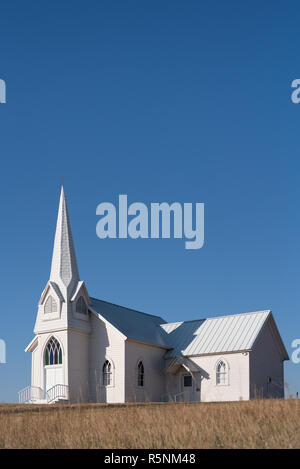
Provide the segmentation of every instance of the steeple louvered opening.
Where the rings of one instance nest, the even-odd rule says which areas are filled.
[[[81,296],[80,296],[76,303],[76,312],[80,314],[87,315],[87,306],[85,301],[83,297]]]
[[[50,295],[47,299],[45,303],[45,314],[47,314],[56,313],[58,310],[57,301]]]

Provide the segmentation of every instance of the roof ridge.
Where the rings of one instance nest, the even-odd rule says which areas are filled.
[[[269,309],[265,310],[261,310],[249,312],[241,313],[225,314],[218,316],[206,317],[206,318],[190,320],[186,321],[169,322],[161,325],[175,324],[179,324],[186,323],[203,321],[215,319],[218,319],[226,317],[226,318],[234,316],[244,316],[252,314],[269,313],[270,313],[273,311]]]
[[[180,321],[161,324],[161,325],[165,326],[164,325],[178,324],[187,323],[195,322],[204,321],[209,318],[203,318],[201,319],[197,319],[184,321]]]
[[[261,310],[249,312],[239,313],[235,313],[224,315],[224,314],[220,316],[215,316],[207,318],[205,319],[218,319],[224,317],[241,316],[243,316],[253,314],[270,313],[273,311],[269,309],[265,309],[267,310]]]
[[[160,319],[164,319],[160,316],[159,316],[143,312],[129,307],[124,306],[114,303],[104,300],[103,300],[90,296],[90,298],[94,300],[99,301],[115,306],[122,308],[142,314],[148,316],[155,317]]]

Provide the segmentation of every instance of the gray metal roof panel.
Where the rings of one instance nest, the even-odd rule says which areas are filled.
[[[169,324],[162,324],[161,327],[167,335],[166,341],[172,349],[167,354],[168,357],[183,355],[187,356],[218,353],[243,350],[250,350],[265,321],[271,312],[268,310],[256,312],[210,318],[203,320]]]
[[[170,349],[165,357],[177,357],[181,355],[187,356],[227,352],[251,349],[265,321],[271,313],[269,310],[256,312],[216,317],[192,321],[172,323],[167,323],[160,317],[143,313],[97,299],[91,297],[91,308],[106,319],[129,339],[149,343]]]
[[[93,298],[91,298],[91,308],[102,316],[108,321],[129,339],[144,342],[169,348],[164,339],[165,334],[163,334],[160,325],[165,322],[161,317],[155,316],[117,305],[104,301]]]

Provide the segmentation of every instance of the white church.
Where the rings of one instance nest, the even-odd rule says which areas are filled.
[[[161,317],[144,313],[98,299],[90,297],[86,286],[79,276],[65,196],[62,188],[60,199],[50,277],[40,298],[34,332],[35,336],[24,351],[32,353],[31,385],[19,392],[19,401],[31,403],[53,403],[62,401],[116,403],[140,401],[225,401],[246,400],[257,397],[284,397],[284,361],[289,359],[288,355],[270,310],[172,323],[168,323]]]

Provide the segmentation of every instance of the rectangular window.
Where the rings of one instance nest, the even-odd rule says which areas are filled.
[[[184,378],[184,387],[191,387],[192,385],[192,376],[188,375],[185,375]]]

